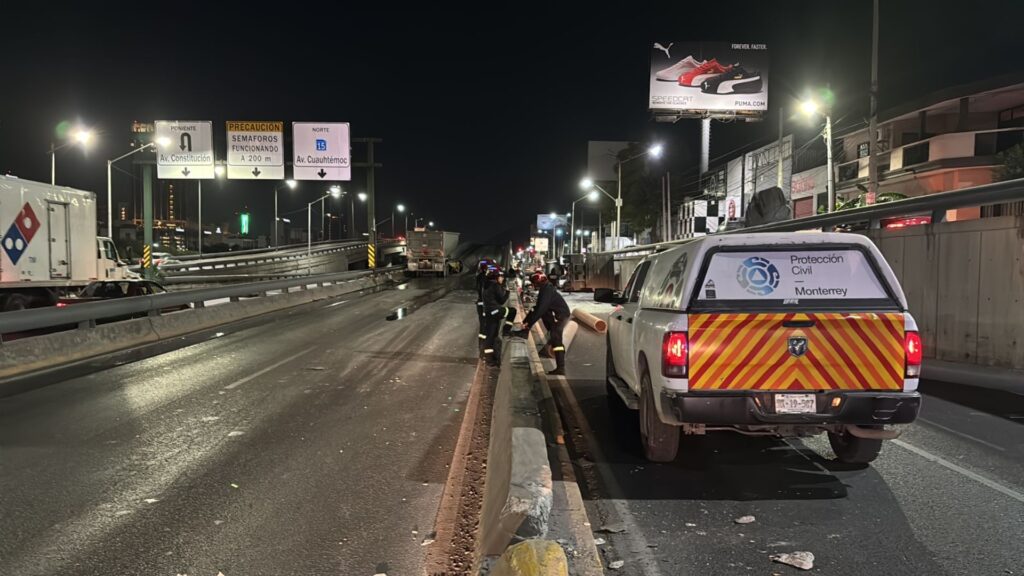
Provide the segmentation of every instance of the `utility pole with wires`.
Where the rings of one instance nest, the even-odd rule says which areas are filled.
[[[872,60],[871,65],[870,110],[868,149],[868,189],[865,200],[865,204],[875,204],[877,197],[878,180],[877,147],[878,143],[877,132],[878,67],[879,16],[879,0],[873,0]]]

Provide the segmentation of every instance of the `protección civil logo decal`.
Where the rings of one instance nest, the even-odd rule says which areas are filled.
[[[772,293],[779,284],[780,275],[777,267],[765,258],[753,256],[746,259],[742,262],[737,271],[737,281],[747,292],[760,296],[765,296]]]
[[[7,231],[0,243],[13,264],[17,265],[18,262],[38,230],[40,223],[34,211],[29,203],[25,204],[15,220]]]

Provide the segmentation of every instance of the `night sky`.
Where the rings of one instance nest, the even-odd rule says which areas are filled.
[[[673,170],[691,169],[697,163],[699,123],[654,124],[646,107],[649,44],[654,40],[767,42],[771,57],[770,114],[762,124],[713,124],[711,157],[776,136],[778,103],[789,105],[811,87],[830,85],[837,97],[838,130],[865,121],[870,73],[871,1],[753,2],[675,2],[664,7],[619,2],[602,9],[582,2],[574,8],[553,2],[500,11],[491,4],[483,11],[430,9],[365,11],[331,3],[281,3],[272,13],[257,4],[132,3],[113,10],[82,2],[75,7],[33,2],[4,4],[0,88],[0,170],[26,179],[49,181],[48,147],[57,123],[77,120],[102,132],[99,142],[86,153],[70,148],[58,154],[58,183],[94,191],[105,200],[105,161],[128,151],[128,131],[131,120],[212,119],[222,158],[225,120],[349,121],[355,136],[380,136],[377,213],[384,220],[396,202],[472,239],[524,238],[536,212],[567,211],[586,168],[587,140],[663,141]],[[1022,70],[1024,3],[1018,0],[973,2],[884,0],[881,7],[880,94],[882,110],[941,88]],[[252,212],[255,233],[269,233],[273,184],[232,181],[204,189],[204,221],[226,220],[245,205]],[[282,195],[282,212],[298,209],[321,194],[324,184],[304,182],[296,192]],[[349,190],[363,190],[363,171],[356,169]],[[355,145],[355,160],[362,160],[363,146]],[[813,129],[803,127],[802,139],[813,137]]]

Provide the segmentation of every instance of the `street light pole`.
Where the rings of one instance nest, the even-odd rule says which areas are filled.
[[[827,212],[830,213],[834,211],[836,202],[835,191],[833,162],[832,141],[832,129],[830,112],[825,115],[826,121],[824,135],[826,145],[827,161],[827,185],[828,207]]]
[[[55,160],[56,152],[74,143],[79,143],[86,146],[93,136],[92,130],[79,128],[75,130],[71,136],[72,140],[56,147],[51,140],[49,153],[51,157],[51,185],[55,186]]]
[[[330,192],[315,200],[308,203],[307,208],[307,258],[311,257],[311,245],[312,241],[311,228],[311,219],[312,205],[320,201],[323,207],[323,201],[329,196],[340,197],[340,189],[332,189]]]
[[[616,224],[615,228],[616,248],[619,248],[619,239],[622,235],[621,228],[621,208],[623,203],[622,196],[622,168],[627,162],[649,155],[658,158],[663,150],[660,144],[656,144],[649,147],[648,149],[641,153],[617,162],[617,198],[614,199],[616,207]]]
[[[168,142],[165,138],[158,142],[150,142],[123,155],[107,161],[107,213],[108,227],[107,236],[113,239],[112,226],[112,165],[117,162],[134,154],[152,147],[155,149],[158,144],[164,147]],[[54,163],[51,161],[52,177],[55,175],[55,170]],[[54,151],[51,143],[51,154]]]

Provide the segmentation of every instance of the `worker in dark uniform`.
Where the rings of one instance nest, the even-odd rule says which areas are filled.
[[[479,326],[478,331],[478,347],[481,358],[483,357],[484,341],[486,337],[485,332],[485,320],[483,304],[483,292],[487,282],[488,261],[485,259],[479,262],[476,277],[476,289],[477,295],[476,304],[476,308]]]
[[[508,337],[514,324],[515,309],[506,305],[508,300],[508,294],[504,285],[504,272],[499,268],[490,268],[487,273],[487,283],[482,294],[485,319],[484,357],[490,366],[500,366],[500,344],[498,340],[499,329],[504,325],[503,333]]]
[[[536,305],[527,316],[523,322],[522,330],[514,335],[525,337],[534,323],[538,320],[542,321],[549,334],[549,344],[552,348],[556,362],[556,368],[547,374],[554,375],[565,375],[565,348],[562,338],[562,333],[570,318],[570,310],[566,302],[542,272],[535,272],[531,277],[531,282],[538,290]]]

